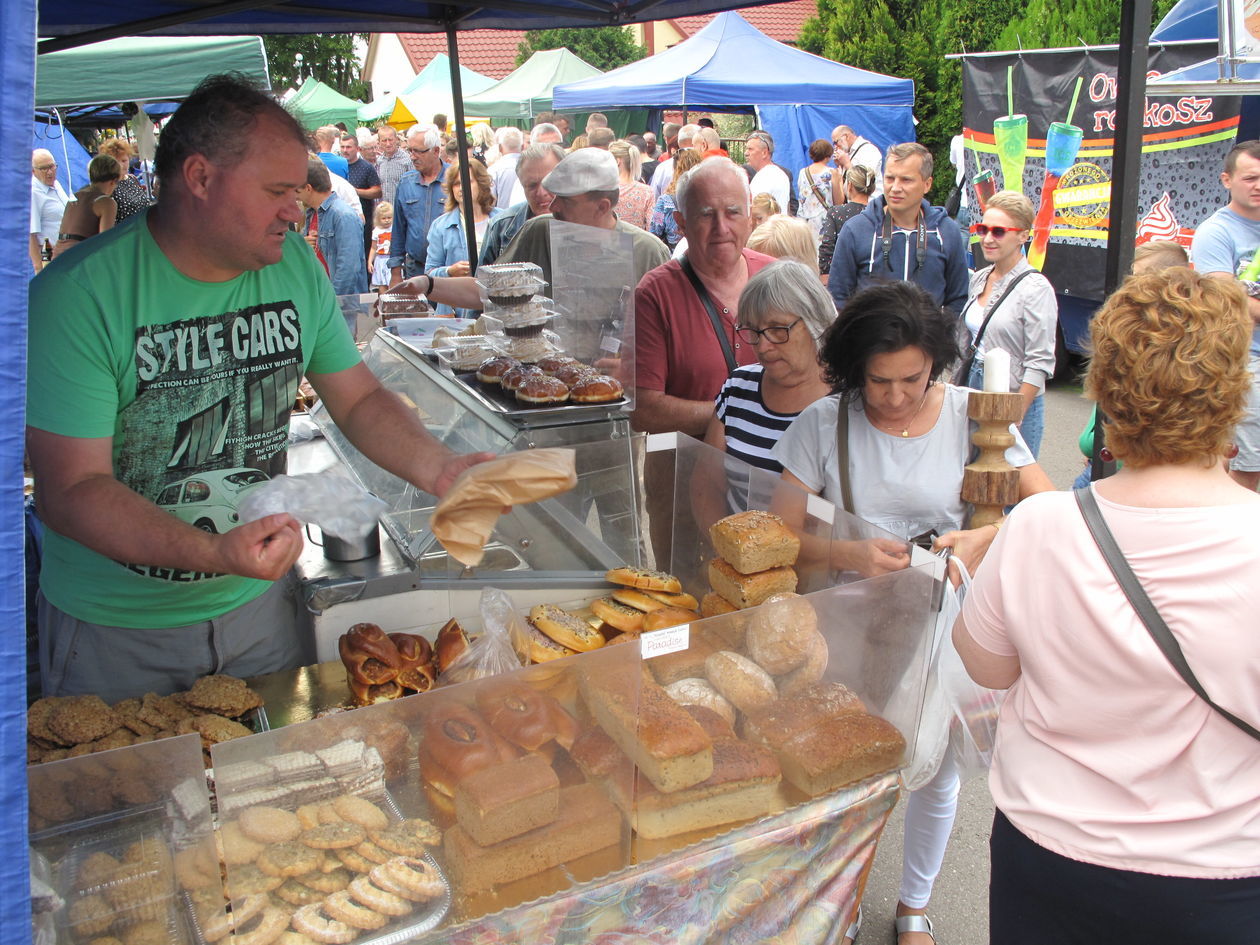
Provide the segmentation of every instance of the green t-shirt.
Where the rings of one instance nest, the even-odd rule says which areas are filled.
[[[360,359],[322,267],[301,236],[289,233],[280,262],[222,283],[204,283],[182,275],[158,248],[147,227],[147,214],[141,214],[65,254],[30,283],[27,425],[71,438],[113,438],[114,473],[120,482],[192,525],[220,532],[236,525],[235,505],[250,486],[284,472],[290,412],[304,372],[332,373],[353,367]],[[51,603],[78,619],[105,625],[150,628],[182,626],[216,617],[259,596],[270,584],[258,580],[116,562],[47,529],[40,588]]]

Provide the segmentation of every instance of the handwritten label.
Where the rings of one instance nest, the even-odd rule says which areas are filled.
[[[642,659],[647,659],[689,649],[689,625],[685,624],[680,626],[654,631],[642,634],[640,639]]]

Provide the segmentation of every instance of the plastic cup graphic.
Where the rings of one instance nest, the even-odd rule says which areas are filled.
[[[972,181],[973,186],[976,192],[979,209],[983,213],[987,205],[988,200],[996,193],[996,183],[992,170],[985,170],[975,176]]]
[[[1083,128],[1062,122],[1051,123],[1047,136],[1046,153],[1046,171],[1060,177],[1070,168],[1075,161],[1083,138]]]
[[[1023,193],[1023,175],[1027,151],[1027,134],[1028,120],[1026,115],[1018,114],[994,119],[994,135],[996,147],[1002,171],[1004,188]]]

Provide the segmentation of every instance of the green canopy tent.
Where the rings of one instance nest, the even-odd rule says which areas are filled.
[[[367,125],[389,117],[395,106],[398,97],[393,94],[387,94],[375,100],[359,107],[357,111],[357,117],[360,124]]]
[[[183,99],[208,75],[238,70],[268,88],[270,84],[263,45],[259,36],[208,36],[204,37],[131,37],[110,40],[37,57],[35,107],[91,105]]]
[[[465,114],[499,119],[528,119],[539,112],[552,109],[552,88],[558,84],[572,82],[602,74],[598,69],[590,65],[566,48],[538,51],[507,77],[478,94],[465,91]]]
[[[360,103],[341,94],[331,87],[312,77],[308,77],[296,94],[286,103],[286,107],[307,130],[343,122],[348,129],[355,126]]]

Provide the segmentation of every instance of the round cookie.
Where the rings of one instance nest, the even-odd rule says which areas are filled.
[[[380,831],[373,831],[370,835],[373,842],[393,855],[417,857],[424,854],[426,847],[440,845],[442,841],[441,831],[429,821],[417,818],[399,821]]]
[[[225,824],[219,833],[221,855],[228,866],[242,865],[254,862],[265,849],[265,845],[254,840],[245,835],[238,822],[232,821]]]
[[[374,885],[369,876],[358,876],[348,887],[349,894],[357,901],[366,907],[385,915],[396,917],[406,915],[411,912],[413,908],[410,902],[405,898],[382,889]]]
[[[338,868],[326,873],[317,871],[295,878],[302,884],[326,895],[346,888],[353,878],[353,874],[345,868],[339,865]]]
[[[330,916],[355,928],[369,931],[378,929],[385,925],[388,920],[386,916],[372,909],[366,908],[353,900],[348,891],[344,890],[327,896],[323,903],[323,909]]]
[[[287,842],[296,839],[302,832],[301,823],[294,813],[279,808],[264,806],[258,806],[247,809],[241,813],[238,822],[242,831],[249,839],[266,844]]]
[[[232,868],[228,871],[224,887],[229,898],[233,900],[261,893],[271,892],[283,883],[283,878],[266,874],[253,864],[248,864]]]
[[[327,894],[306,885],[295,878],[290,878],[274,891],[274,895],[285,902],[295,906],[302,906],[321,901]]]
[[[296,841],[268,845],[256,862],[258,867],[266,875],[286,878],[296,877],[317,870],[323,859],[322,852]]]
[[[336,823],[323,824],[304,831],[299,838],[300,842],[314,849],[323,850],[330,850],[355,846],[363,841],[366,836],[365,828],[349,821],[341,821]]]
[[[327,945],[346,945],[358,936],[358,930],[326,914],[322,902],[301,907],[295,913],[292,919],[292,925],[295,930],[317,942]]]
[[[377,805],[367,799],[351,795],[342,795],[333,800],[332,807],[338,816],[342,819],[358,825],[368,830],[381,829],[388,825],[390,819]]]

